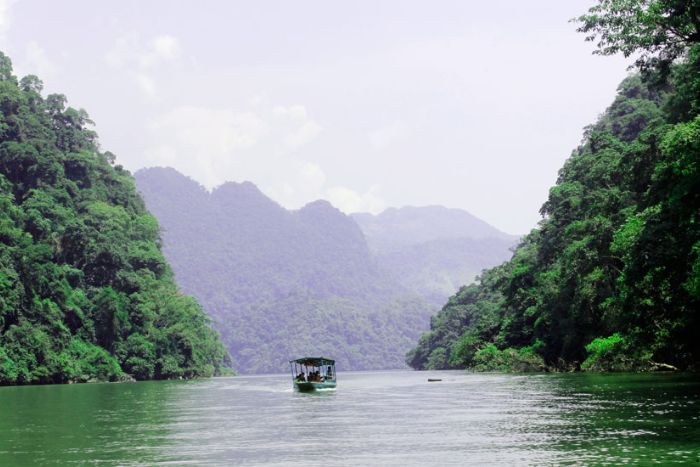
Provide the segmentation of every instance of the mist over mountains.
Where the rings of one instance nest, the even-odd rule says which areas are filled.
[[[480,272],[491,265],[497,265],[509,259],[512,255],[510,249],[516,245],[519,237],[504,233],[464,210],[447,208],[442,206],[390,208],[377,215],[359,213],[351,215],[361,228],[374,255],[380,270],[394,280],[418,294],[438,310],[458,288],[473,281]]]
[[[235,369],[244,373],[285,371],[287,359],[306,354],[322,354],[335,357],[343,369],[403,368],[405,353],[428,326],[430,317],[461,284],[468,282],[482,269],[507,260],[513,239],[464,212],[437,207],[392,209],[378,216],[363,214],[347,216],[326,201],[315,201],[298,210],[287,210],[263,194],[254,184],[228,182],[209,192],[193,180],[168,167],[139,170],[134,177],[149,210],[156,215],[162,227],[163,248],[182,290],[197,297],[214,320],[232,355]],[[475,235],[468,237],[470,221]]]
[[[517,236],[506,234],[466,211],[459,209],[452,209],[437,205],[432,206],[416,207],[389,208],[377,215],[366,213],[356,213],[351,215],[364,232],[371,249],[382,252],[388,252],[405,247],[437,240],[460,239],[466,238],[477,239],[498,239],[510,242],[517,241]]]

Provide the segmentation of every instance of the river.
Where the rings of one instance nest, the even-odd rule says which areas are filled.
[[[700,381],[697,376],[670,374],[535,374],[531,375],[473,374],[455,371],[431,372],[394,371],[390,372],[339,372],[337,391],[308,395],[292,391],[289,375],[248,376],[190,381],[38,386],[0,388],[0,466],[55,464],[148,465],[281,465],[288,466],[339,465],[367,466],[486,465],[531,465],[554,464],[596,465],[632,463],[687,464],[700,465]],[[428,378],[441,378],[440,382],[427,382]]]

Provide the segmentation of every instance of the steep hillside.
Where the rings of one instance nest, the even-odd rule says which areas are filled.
[[[473,281],[482,270],[499,264],[509,259],[512,255],[511,249],[516,245],[518,237],[504,233],[465,211],[438,206],[391,208],[377,215],[362,213],[352,215],[362,229],[375,256],[378,267],[396,282],[420,295],[435,309],[439,309],[452,294],[463,284]]]
[[[99,380],[174,378],[211,375],[223,367],[225,351],[196,301],[179,293],[165,258],[161,255],[158,223],[146,210],[129,173],[114,164],[114,154],[99,151],[96,134],[89,128],[92,123],[85,112],[65,106],[65,96],[54,94],[42,98],[42,82],[32,75],[18,81],[12,74],[10,59],[0,53],[0,226],[0,384],[60,383]]]
[[[479,285],[466,286],[450,299],[406,359],[415,368],[468,367],[478,369],[538,370],[542,368],[600,370],[700,369],[700,221],[700,35],[697,8],[692,2],[603,2],[581,18],[581,29],[599,40],[599,53],[637,53],[641,74],[629,77],[619,85],[617,98],[596,123],[587,128],[582,143],[567,160],[541,211],[544,217],[539,227],[526,236],[510,261],[485,273]]]
[[[206,310],[213,316],[233,356],[235,367],[245,372],[284,371],[288,358],[307,353],[334,355],[344,369],[394,368],[403,366],[403,353],[427,326],[430,309],[425,303],[390,280],[377,268],[361,230],[353,220],[324,201],[313,202],[298,211],[287,211],[265,196],[252,183],[227,183],[208,193],[203,187],[172,169],[154,168],[136,172],[137,185],[149,208],[156,214],[164,228],[164,252],[172,263],[179,285],[202,301]]]

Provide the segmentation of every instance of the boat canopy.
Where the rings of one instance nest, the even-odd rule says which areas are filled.
[[[304,357],[289,361],[292,378],[294,387],[302,391],[331,388],[335,388],[336,382],[335,360],[324,357]]]
[[[290,360],[290,364],[295,363],[301,365],[318,367],[328,365],[335,365],[335,360],[329,358],[321,357],[303,357],[294,360]]]

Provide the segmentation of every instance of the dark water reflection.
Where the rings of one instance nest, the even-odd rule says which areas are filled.
[[[149,465],[165,463],[203,465],[531,465],[554,464],[596,465],[615,464],[700,464],[700,383],[696,376],[663,374],[631,375],[521,375],[467,374],[460,372],[372,372],[340,374],[338,391],[320,394],[293,393],[287,375],[227,378],[199,381],[0,388],[0,465],[60,464]],[[427,383],[429,377],[443,378],[441,382]]]

